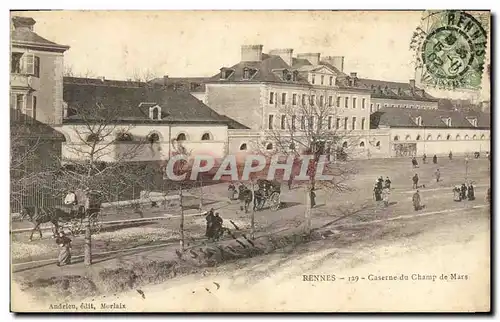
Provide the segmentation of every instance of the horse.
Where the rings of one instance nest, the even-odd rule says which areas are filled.
[[[24,206],[20,213],[22,219],[27,219],[35,225],[31,232],[29,240],[32,241],[33,235],[36,230],[38,230],[41,240],[42,234],[40,227],[41,224],[49,222],[53,224],[53,235],[52,237],[53,239],[58,232],[59,227],[59,223],[58,213],[50,210],[49,208],[45,208],[32,206]]]

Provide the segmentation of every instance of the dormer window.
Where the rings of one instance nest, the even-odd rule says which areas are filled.
[[[229,68],[222,68],[221,71],[221,79],[228,79],[234,72],[234,70]]]
[[[312,74],[311,79],[311,83],[314,84],[315,84],[315,74]]]
[[[149,108],[149,118],[152,120],[161,120],[161,108],[157,105],[156,105]]]
[[[293,71],[292,76],[292,81],[297,81],[298,79],[298,71]]]
[[[479,126],[477,124],[477,118],[467,118],[467,119],[471,124],[471,125],[475,127]]]
[[[250,69],[248,68],[244,68],[243,73],[243,79],[249,79],[250,77]]]
[[[422,120],[421,116],[417,116],[415,119],[415,122],[417,126],[422,126]]]
[[[283,80],[288,81],[292,81],[293,76],[292,75],[287,69],[284,69],[282,72],[282,76]]]

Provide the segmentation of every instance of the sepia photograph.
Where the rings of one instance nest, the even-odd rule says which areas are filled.
[[[10,152],[10,245],[10,310],[17,313],[248,312],[352,312],[490,312],[491,308],[491,69],[491,11],[460,10],[348,10],[190,11],[158,10],[126,11],[10,10]]]

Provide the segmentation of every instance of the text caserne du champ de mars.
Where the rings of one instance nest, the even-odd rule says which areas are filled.
[[[416,273],[407,274],[402,273],[398,274],[383,275],[379,274],[355,275],[318,274],[302,274],[302,281],[307,282],[349,282],[353,283],[365,281],[374,282],[397,281],[429,281],[433,282],[440,281],[466,281],[470,279],[469,275],[465,274],[457,273],[426,274]]]

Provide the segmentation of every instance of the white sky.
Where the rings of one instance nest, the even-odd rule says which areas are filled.
[[[294,54],[302,52],[319,52],[323,55],[345,56],[345,72],[357,72],[359,77],[363,77],[406,82],[415,75],[412,65],[413,58],[408,46],[413,32],[420,23],[421,11],[402,12],[378,11],[367,12],[353,11],[342,12],[286,11],[223,12],[217,11],[67,11],[51,12],[23,12],[14,14],[34,17],[37,22],[34,29],[42,37],[72,47],[65,53],[65,64],[71,66],[75,73],[84,73],[90,71],[97,76],[104,76],[109,79],[125,79],[132,76],[135,70],[142,71],[149,69],[157,76],[167,75],[171,77],[190,76],[211,76],[217,73],[222,66],[229,66],[240,61],[240,45],[245,44],[264,44],[264,53],[275,48],[294,48]]]

